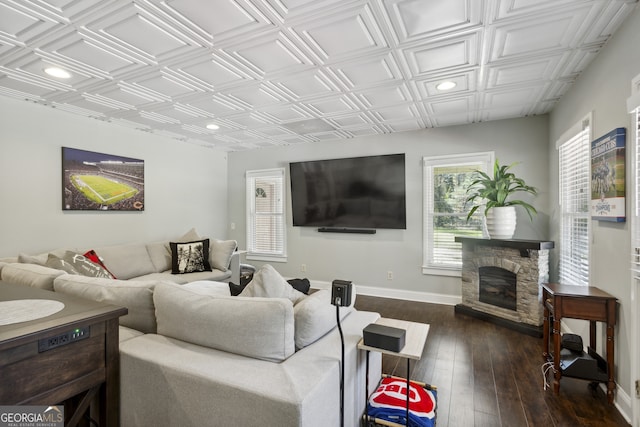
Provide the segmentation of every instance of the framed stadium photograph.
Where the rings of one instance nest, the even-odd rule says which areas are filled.
[[[144,160],[65,147],[62,147],[62,210],[115,211],[144,211]]]

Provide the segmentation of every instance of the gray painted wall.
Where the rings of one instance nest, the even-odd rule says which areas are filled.
[[[227,210],[227,166],[226,153],[106,123],[23,101],[0,97],[0,257],[15,256],[20,252],[37,253],[65,246],[87,248],[129,242],[158,240],[180,236],[194,226],[200,234],[221,238],[225,237]],[[145,159],[145,211],[140,213],[130,212],[62,212],[61,207],[61,146]]]
[[[288,167],[288,162],[295,161],[396,153],[406,153],[407,230],[380,230],[373,235],[319,233],[316,228],[292,227],[289,185],[287,181],[287,228],[288,262],[272,264],[287,277],[307,277],[314,281],[329,282],[336,278],[351,280],[357,285],[370,287],[382,294],[400,297],[408,295],[420,299],[451,303],[458,303],[461,293],[460,278],[422,275],[422,220],[423,186],[422,157],[429,156],[488,151],[494,150],[501,163],[523,162],[514,169],[530,184],[540,188],[542,192],[534,202],[540,213],[531,224],[525,212],[519,212],[516,238],[548,239],[548,117],[541,116],[435,129],[429,129],[395,134],[363,137],[346,141],[299,145],[233,153],[229,153],[229,220],[236,224],[230,235],[244,248],[246,244],[245,221],[245,175],[246,170]],[[387,271],[393,271],[393,280],[387,280]],[[301,272],[301,264],[306,264],[308,272]]]
[[[634,13],[628,17],[623,26],[607,44],[571,89],[560,101],[550,115],[549,164],[558,165],[558,154],[555,148],[556,141],[572,126],[589,113],[593,113],[593,137],[597,138],[617,127],[627,127],[627,148],[632,142],[631,116],[626,110],[626,100],[631,94],[631,79],[640,73],[640,7],[636,6]],[[631,219],[632,161],[629,148],[627,150],[626,176],[627,188],[627,223],[613,223],[592,221],[592,241],[590,247],[590,278],[592,286],[596,286],[616,296],[619,301],[619,316],[616,334],[616,380],[623,393],[618,395],[617,403],[625,414],[631,414],[630,399],[634,399],[631,386],[631,363],[638,363],[632,356],[632,334],[640,331],[632,325],[632,311],[634,307],[631,297],[632,283],[630,272]],[[552,204],[551,238],[557,238],[559,230],[558,181],[558,171],[556,165],[551,171],[550,200]],[[588,322],[571,321],[567,324],[573,331],[582,334],[584,339],[588,339]],[[600,330],[599,342],[604,343]]]

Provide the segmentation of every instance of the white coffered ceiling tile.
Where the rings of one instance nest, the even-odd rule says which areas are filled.
[[[270,122],[275,123],[281,123],[286,122],[306,119],[311,118],[311,115],[298,106],[296,105],[287,105],[261,109],[260,112],[262,116],[267,118]]]
[[[151,120],[155,121],[159,123],[172,124],[179,124],[180,120],[176,118],[171,117],[156,112],[146,111],[139,111],[140,116],[145,118]]]
[[[353,127],[360,128],[366,125],[372,126],[372,120],[364,113],[357,114],[353,114],[341,116],[333,117],[326,120],[335,127],[344,129]]]
[[[0,87],[6,87],[8,92],[15,91],[18,96],[31,99],[46,99],[55,89],[51,87],[46,87],[41,84],[35,84],[32,82],[19,78],[20,76],[8,70],[4,70],[0,69]],[[9,71],[12,74],[8,74]]]
[[[146,75],[141,78],[135,79],[131,79],[132,84],[142,87],[150,91],[154,91],[159,94],[163,94],[170,99],[191,93],[194,91],[192,89],[177,83],[161,73],[154,73],[150,75]]]
[[[14,45],[22,45],[42,35],[63,27],[66,22],[65,18],[50,8],[43,7],[30,2],[15,2],[8,0],[2,0],[0,3],[0,28],[1,40]]]
[[[560,75],[560,77],[567,78],[571,78],[575,80],[580,73],[595,57],[599,51],[600,46],[586,46],[586,47],[572,51],[572,54],[569,58]]]
[[[293,133],[288,130],[279,126],[269,126],[256,129],[254,132],[257,136],[261,136],[265,138],[281,138],[290,137]]]
[[[420,129],[424,127],[420,120],[414,119],[415,120],[397,121],[393,121],[385,123],[385,127],[387,127],[392,132],[400,132]]]
[[[323,63],[329,63],[352,58],[358,55],[371,54],[382,50],[388,47],[387,43],[368,3],[343,8],[339,13],[335,13],[297,24],[292,28],[314,53],[317,59]]]
[[[177,11],[180,20],[184,25],[202,30],[211,36],[214,43],[219,43],[225,40],[236,38],[250,31],[267,30],[274,27],[271,21],[257,8],[250,1],[238,0],[220,0],[216,1],[204,0],[168,0],[162,5],[175,16]]]
[[[535,20],[528,17],[495,26],[494,42],[492,47],[490,60],[497,60],[509,58],[528,56],[556,50],[572,48],[585,32],[584,24],[589,11],[589,5],[585,4],[581,8],[577,5],[569,10],[564,11],[542,16]]]
[[[262,77],[279,73],[289,73],[298,72],[310,68],[314,65],[310,58],[282,31],[278,31],[262,35],[259,39],[235,45],[224,50],[230,55],[239,60],[242,64],[255,73]]]
[[[186,99],[177,105],[180,107],[193,109],[196,115],[197,114],[203,113],[203,115],[211,117],[216,117],[228,115],[242,110],[242,108],[228,100],[222,98],[218,96],[212,96],[206,93],[206,95],[192,99]]]
[[[565,63],[569,56],[569,52],[565,52],[529,60],[522,60],[515,62],[496,62],[491,64],[487,67],[488,73],[487,83],[489,87],[494,87],[524,83],[529,83],[541,81],[548,81],[554,78],[558,75],[561,63]]]
[[[416,77],[436,73],[450,72],[479,65],[479,36],[477,32],[472,33],[433,43],[423,44],[409,48],[404,51],[406,61],[412,76]]]
[[[475,0],[383,0],[386,11],[395,31],[396,40],[401,44],[430,37],[449,35],[454,32],[462,31],[479,26],[482,20],[483,2]]]
[[[595,3],[592,13],[593,17],[587,34],[585,38],[585,43],[597,42],[604,43],[620,26],[628,14],[635,6],[638,0],[619,0],[615,2],[607,1]]]
[[[286,96],[295,101],[305,98],[316,97],[339,92],[337,85],[324,73],[319,70],[311,70],[313,71],[299,73],[277,80],[272,80],[271,83],[282,91]]]
[[[464,97],[449,99],[451,98],[442,99],[424,103],[427,110],[430,115],[435,117],[452,115],[457,113],[471,111],[477,101],[474,95],[469,96],[462,96]]]
[[[435,127],[441,127],[454,125],[474,122],[473,113],[467,112],[459,112],[455,114],[435,116],[431,117],[431,121]]]
[[[482,108],[488,110],[494,110],[506,108],[518,109],[525,113],[538,101],[542,98],[545,93],[546,87],[542,85],[528,87],[512,88],[497,90],[487,91],[482,98]]]
[[[278,17],[282,21],[295,18],[299,16],[304,16],[319,11],[326,11],[326,10],[336,6],[336,4],[344,5],[354,1],[355,0],[263,0]]]
[[[71,66],[71,72],[78,70],[89,75],[102,78],[113,78],[119,74],[129,72],[146,64],[134,58],[126,52],[117,53],[112,49],[108,49],[101,43],[81,34],[70,34],[43,46],[43,51],[48,53],[48,57],[52,60],[58,61],[65,66]]]
[[[245,81],[253,81],[248,75],[232,64],[219,56],[206,54],[207,55],[172,66],[168,67],[165,72],[177,81],[187,85],[195,87],[199,90],[210,91],[216,90],[220,87],[225,87]]]
[[[379,108],[403,103],[413,101],[405,84],[400,84],[398,85],[383,87],[377,87],[373,89],[364,90],[358,94],[358,98],[369,108]]]
[[[388,52],[381,56],[368,57],[360,58],[356,61],[352,61],[335,64],[330,67],[340,78],[342,82],[352,89],[357,90],[376,85],[402,80],[402,74],[392,54]]]
[[[404,105],[399,105],[392,107],[383,108],[372,110],[371,109],[371,113],[382,122],[396,121],[418,119],[419,115],[417,112],[416,107],[412,104],[406,104]]]
[[[373,135],[382,134],[385,132],[376,126],[372,126],[374,127],[367,127],[354,129],[350,129],[347,131],[351,136],[356,137],[366,136]]]
[[[91,33],[94,38],[101,39],[105,43],[111,43],[121,49],[141,56],[151,63],[156,63],[160,59],[188,51],[203,46],[188,37],[184,36],[138,6],[130,4],[114,13],[99,18],[86,25],[86,31]]]
[[[241,105],[249,109],[253,109],[274,104],[284,100],[265,84],[258,84],[260,85],[247,86],[235,89],[229,89],[221,92],[229,98],[237,102]]]
[[[305,101],[304,105],[308,107],[314,114],[320,117],[345,114],[346,113],[350,113],[358,110],[354,102],[346,95],[342,95],[340,96],[333,96],[321,98],[314,100]]]
[[[265,120],[259,117],[258,115],[250,113],[243,113],[243,114],[225,117],[225,122],[234,124],[237,126],[245,128],[252,128],[257,126],[261,126],[265,124]]]

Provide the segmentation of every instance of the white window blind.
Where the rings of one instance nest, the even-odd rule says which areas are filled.
[[[559,201],[561,208],[560,246],[559,263],[559,278],[561,283],[576,285],[589,285],[589,268],[590,204],[590,120],[585,120],[578,132],[559,147]]]
[[[247,259],[282,261],[286,259],[286,240],[285,201],[284,192],[285,172],[283,168],[275,169],[247,171],[246,176],[247,208],[247,222],[248,226],[247,237]]]
[[[476,170],[489,171],[492,166],[494,156],[492,152],[459,155],[428,157],[423,157],[423,186],[424,190],[423,201],[423,219],[424,223],[423,240],[423,274],[452,275],[459,275],[462,263],[461,243],[455,242],[455,236],[476,237],[483,237],[482,216],[477,214],[467,223],[466,217],[469,210],[465,205],[467,185],[475,178]]]

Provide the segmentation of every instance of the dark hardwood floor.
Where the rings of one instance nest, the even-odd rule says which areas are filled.
[[[551,389],[543,390],[542,364],[542,339],[533,337],[455,312],[453,306],[414,302],[357,295],[356,309],[379,312],[383,317],[402,319],[430,324],[430,329],[422,359],[411,364],[411,379],[438,386],[437,427],[495,426],[510,427],[527,426],[540,427],[557,426],[567,427],[582,426],[630,426],[614,406],[607,403],[606,394],[599,388],[592,390],[588,381],[568,378],[562,378],[559,395],[555,395]],[[406,360],[383,355],[383,373],[406,377]]]

